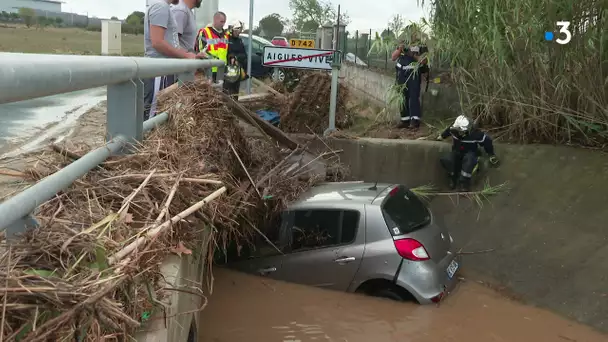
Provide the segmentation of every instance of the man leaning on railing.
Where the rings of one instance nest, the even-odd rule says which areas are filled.
[[[180,47],[178,27],[170,6],[179,4],[179,0],[152,0],[147,9],[144,20],[144,40],[145,56],[155,58],[182,58],[187,59],[206,58],[205,52],[196,54]],[[144,121],[156,115],[157,95],[159,91],[171,85],[176,82],[175,74],[144,80]]]

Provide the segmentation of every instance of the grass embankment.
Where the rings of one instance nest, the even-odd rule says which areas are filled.
[[[0,26],[0,51],[5,52],[43,53],[58,54],[70,54],[99,55],[101,52],[101,32],[93,32],[78,28],[51,28],[37,29],[33,27],[29,28],[19,25],[10,25],[7,27]],[[122,39],[122,49],[123,55],[143,55],[143,35],[129,35],[123,34]]]
[[[522,142],[571,143],[592,146],[605,146],[608,142],[608,31],[608,5],[605,0],[558,1],[542,0],[538,1],[518,0],[509,1],[489,0],[431,0],[434,10],[432,21],[436,52],[451,56],[452,76],[459,91],[464,110],[479,118],[481,123],[498,131],[508,140]],[[564,45],[544,40],[545,31],[555,31],[555,38],[564,38],[555,22],[570,20],[571,41]]]

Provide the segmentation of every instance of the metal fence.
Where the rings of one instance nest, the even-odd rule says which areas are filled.
[[[144,108],[142,80],[166,75],[177,75],[180,82],[190,81],[194,79],[194,71],[213,67],[224,68],[224,62],[217,60],[184,60],[129,57],[86,56],[7,53],[0,53],[0,104],[8,103],[81,90],[107,86],[107,115],[106,144],[94,150],[57,172],[0,204],[0,231],[6,229],[6,238],[12,238],[16,234],[38,224],[32,215],[36,208],[53,197],[59,192],[69,187],[72,183],[103,162],[112,155],[128,153],[133,142],[141,141],[145,132],[167,121],[168,113],[162,113],[144,122],[143,117]]]
[[[366,66],[380,71],[393,72],[394,70],[394,64],[391,60],[390,52],[386,51],[379,52],[377,51],[369,52],[374,43],[375,36],[375,32],[370,29],[365,31],[355,31],[354,34],[347,34],[343,37],[340,45],[345,54],[347,53],[351,53],[358,57],[358,61],[365,63]],[[389,30],[385,30],[384,34],[391,34]]]

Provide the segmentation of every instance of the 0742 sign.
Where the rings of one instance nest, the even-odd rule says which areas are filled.
[[[290,42],[290,47],[299,48],[315,48],[315,41],[311,39],[290,39],[289,44]]]

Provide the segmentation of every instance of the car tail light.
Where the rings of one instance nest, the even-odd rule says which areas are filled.
[[[396,195],[399,191],[399,187],[398,186],[394,188],[389,192],[388,196],[391,197]]]
[[[430,258],[429,254],[421,243],[414,239],[407,238],[405,239],[395,240],[394,243],[396,248],[399,255],[405,259],[413,261],[420,261],[429,260]]]

